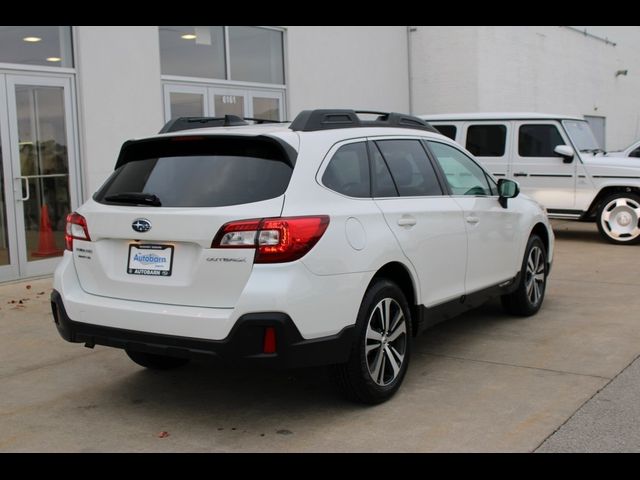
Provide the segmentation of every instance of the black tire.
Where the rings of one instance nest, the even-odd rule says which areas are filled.
[[[125,350],[130,359],[139,365],[154,370],[168,370],[180,367],[188,363],[190,359],[159,355],[143,352],[129,350]]]
[[[637,225],[640,219],[636,212],[640,207],[640,196],[633,193],[616,193],[603,200],[598,209],[596,219],[598,230],[602,237],[610,243],[618,245],[632,245],[640,242],[640,230]],[[622,225],[617,223],[616,218],[629,223],[626,225]],[[620,207],[616,206],[613,202],[620,202]],[[627,234],[624,230],[633,230]],[[619,216],[614,213],[618,212]]]
[[[529,239],[525,251],[520,272],[520,279],[516,290],[501,297],[503,307],[508,313],[521,316],[530,316],[536,314],[539,310],[543,302],[546,288],[548,270],[547,255],[545,246],[542,240],[536,235],[532,235]],[[532,252],[535,248],[540,254],[539,265],[534,259],[534,273],[532,274],[531,269],[528,265]],[[538,281],[541,277],[543,282]]]
[[[372,284],[364,295],[356,321],[356,336],[349,359],[346,363],[332,366],[331,373],[340,391],[349,399],[360,403],[377,404],[389,399],[397,392],[404,378],[410,360],[412,329],[411,312],[405,296],[400,288],[394,283],[385,279],[379,279]],[[387,330],[383,326],[383,309],[389,304]],[[380,336],[380,339],[367,338],[367,334]],[[377,377],[378,381],[374,380],[377,365]],[[375,372],[370,371],[370,363]],[[369,354],[365,353],[368,346]],[[397,315],[401,311],[402,317]]]

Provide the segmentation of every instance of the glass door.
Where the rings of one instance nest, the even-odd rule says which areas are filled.
[[[17,245],[15,229],[14,190],[12,178],[12,170],[10,150],[8,120],[6,100],[6,84],[4,75],[0,75],[0,195],[0,281],[6,281],[15,279],[19,277]]]
[[[242,89],[214,86],[196,85],[164,84],[164,108],[166,121],[177,117],[196,116],[221,117],[228,115],[283,121],[284,117],[283,106],[283,92],[257,89]]]
[[[164,85],[164,98],[165,116],[166,122],[173,118],[184,117],[201,117],[208,116],[208,103],[207,89],[204,87],[179,85]]]
[[[212,116],[221,117],[228,115],[234,115],[241,118],[246,117],[251,117],[247,107],[247,95],[245,91],[241,90],[217,88],[210,88],[211,92],[210,96],[212,103],[211,107]]]
[[[6,75],[7,109],[14,199],[15,224],[19,276],[26,277],[51,273],[55,268],[64,250],[64,233],[67,214],[72,211],[78,203],[77,189],[75,185],[76,173],[75,146],[72,129],[71,86],[69,78]]]
[[[252,117],[261,119],[281,121],[283,120],[283,94],[280,92],[256,91],[251,92],[251,99]]]

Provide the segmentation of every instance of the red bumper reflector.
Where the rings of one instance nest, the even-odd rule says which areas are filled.
[[[267,354],[271,354],[276,353],[276,333],[274,327],[266,327],[265,330],[264,340],[263,347],[263,353]]]

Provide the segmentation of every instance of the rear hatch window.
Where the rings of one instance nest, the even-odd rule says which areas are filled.
[[[147,205],[167,207],[220,207],[257,202],[277,197],[284,193],[291,177],[293,161],[289,152],[275,140],[267,137],[232,137],[212,136],[208,137],[184,136],[127,142],[123,147],[114,172],[94,196],[95,201],[105,204],[130,205]]]

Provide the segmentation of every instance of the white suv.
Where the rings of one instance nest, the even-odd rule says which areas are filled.
[[[180,366],[195,357],[217,357],[222,360],[285,367],[330,365],[338,384],[350,399],[371,403],[383,402],[398,390],[410,361],[411,337],[427,327],[478,305],[491,296],[502,296],[504,307],[513,314],[532,315],[541,307],[552,259],[554,236],[540,204],[520,194],[516,182],[504,179],[497,182],[467,152],[418,118],[392,113],[365,120],[352,110],[316,110],[301,112],[291,124],[248,124],[235,116],[222,119],[179,119],[168,123],[159,135],[124,143],[113,174],[90,200],[68,217],[66,251],[55,274],[52,308],[59,333],[67,341],[123,348],[138,365],[162,369]]]
[[[588,124],[583,118],[551,114],[531,113],[465,113],[455,114],[421,115],[422,119],[429,122],[443,134],[463,145],[497,177],[515,178],[523,191],[546,207],[550,218],[596,222],[602,237],[613,244],[634,244],[640,242],[640,164],[637,159],[614,153],[607,154],[601,149]]]

